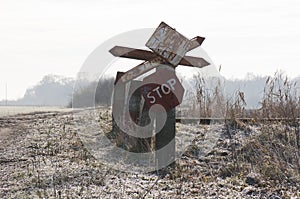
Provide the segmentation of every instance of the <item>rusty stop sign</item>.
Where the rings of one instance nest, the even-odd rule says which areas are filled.
[[[150,107],[155,104],[159,104],[163,106],[164,107],[166,111],[168,111],[177,106],[182,102],[183,97],[184,93],[184,89],[176,75],[174,70],[166,69],[159,69],[154,73],[144,78],[143,83],[146,85],[141,88],[141,92],[145,100],[145,105],[149,107]]]

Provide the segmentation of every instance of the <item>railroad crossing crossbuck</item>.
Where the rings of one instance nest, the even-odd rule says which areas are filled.
[[[115,89],[114,99],[113,108],[121,112],[120,107],[120,102],[124,105],[123,109],[125,110],[126,106],[133,107],[130,114],[135,123],[140,124],[145,124],[145,120],[144,116],[151,106],[158,104],[163,106],[167,114],[167,120],[160,132],[155,134],[155,149],[156,151],[171,143],[171,147],[167,154],[161,154],[157,153],[155,158],[157,162],[157,170],[163,165],[167,165],[175,160],[175,107],[181,103],[184,93],[184,89],[175,73],[175,68],[179,65],[201,68],[210,65],[205,59],[198,57],[186,56],[186,53],[200,46],[205,38],[198,36],[190,40],[185,37],[162,21],[145,45],[152,51],[118,46],[113,47],[110,51],[111,54],[117,57],[136,59],[145,61],[124,73],[118,72],[116,82],[121,82],[120,86]],[[134,79],[151,70],[156,68],[156,72],[144,78],[141,86],[137,92],[125,100],[125,84],[140,84],[141,82]],[[117,129],[120,130],[117,126],[113,126],[113,131]],[[142,105],[141,95],[144,99],[144,105]],[[117,125],[114,121],[112,125]],[[142,113],[138,112],[142,109]],[[120,95],[123,96],[121,100]],[[155,121],[158,123],[161,121]]]

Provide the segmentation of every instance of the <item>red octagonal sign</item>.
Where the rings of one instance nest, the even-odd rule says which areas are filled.
[[[184,93],[184,89],[176,75],[174,70],[172,67],[172,70],[168,69],[160,69],[158,67],[156,72],[144,78],[143,83],[144,86],[141,89],[142,94],[145,100],[145,105],[149,107],[155,104],[159,104],[161,105],[168,111],[177,106],[182,102],[183,97]]]

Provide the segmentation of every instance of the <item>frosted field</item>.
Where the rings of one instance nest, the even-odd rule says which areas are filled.
[[[40,112],[57,111],[70,111],[73,109],[69,108],[60,107],[42,106],[0,106],[0,117],[13,115],[20,114],[35,112]]]

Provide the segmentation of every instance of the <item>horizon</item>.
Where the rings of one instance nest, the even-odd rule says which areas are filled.
[[[300,75],[298,75],[294,77],[289,76],[285,71],[281,70],[276,70],[278,71],[274,71],[273,75],[269,75],[257,74],[250,72],[246,73],[243,77],[232,77],[228,78],[228,77],[222,75],[222,71],[220,74],[220,77],[227,79],[225,80],[234,81],[239,81],[248,80],[250,76],[251,77],[250,79],[254,77],[255,78],[265,78],[274,76],[275,73],[279,72],[283,72],[284,75],[287,75],[288,79],[294,81],[296,78],[296,80],[300,78]],[[28,86],[22,93],[24,93],[19,97],[15,98],[11,98],[7,97],[7,100],[10,101],[15,101],[19,100],[24,97],[25,94],[27,90],[28,89],[32,88],[37,85],[42,81],[44,77],[49,76],[58,76],[59,78],[63,78],[75,80],[78,78],[76,77],[66,76],[58,74],[49,73],[44,76],[41,77],[38,81],[33,84]],[[9,85],[6,83],[5,82],[2,89],[0,89],[1,92],[0,93],[4,93],[5,94],[1,97],[0,98],[0,102],[2,102],[6,100],[6,95],[5,97],[6,89],[8,94],[10,92]],[[113,76],[109,76],[109,77],[113,77],[114,78]],[[193,77],[188,77],[191,78]]]
[[[222,87],[224,90],[224,94],[229,96],[234,94],[238,90],[239,90],[245,93],[247,104],[247,108],[253,109],[253,108],[257,107],[262,96],[261,95],[266,85],[261,81],[265,82],[268,77],[275,77],[271,76],[256,75],[252,73],[248,73],[245,77],[237,79],[230,79],[223,76],[217,76],[204,77],[204,79],[207,78],[205,84],[209,89],[212,84],[209,77],[212,77],[213,82],[215,82],[215,77],[222,79]],[[28,101],[28,96],[37,89],[38,93],[48,90],[48,96],[49,92],[54,94],[52,95],[58,95],[56,93],[63,88],[65,91],[70,92],[70,84],[73,89],[76,82],[76,78],[68,77],[52,74],[48,74],[33,86],[27,89],[31,89],[29,94],[25,99],[25,95],[18,99],[7,99],[7,105],[6,104],[6,99],[0,100],[0,106],[32,106],[42,107],[46,106],[49,107],[66,106],[68,105],[63,105],[58,100],[56,106],[54,102],[55,101],[51,101],[52,104],[42,103],[38,101],[29,104],[25,104],[30,101]],[[198,81],[193,77],[187,77],[182,83],[186,90],[189,90],[193,84],[194,81]],[[53,89],[51,85],[49,91],[48,88],[49,82],[49,78],[53,79],[57,84],[57,90]],[[300,83],[300,76],[296,77],[287,79],[291,82],[295,82]],[[81,76],[83,80],[88,82],[82,84],[85,85],[89,82],[92,84],[94,81]],[[276,74],[282,74],[284,78],[286,74],[282,71],[277,71]],[[102,80],[106,79],[115,78],[113,76],[105,76]],[[61,100],[67,97],[67,96],[56,96]],[[178,74],[178,78],[182,81],[184,77]],[[37,100],[41,97],[44,98],[39,94],[37,94]],[[300,87],[296,86],[297,92]],[[256,91],[253,90],[253,85],[256,89]],[[43,87],[35,87],[40,85]],[[68,95],[68,99],[70,98],[69,93]],[[45,81],[46,76],[48,80]]]

